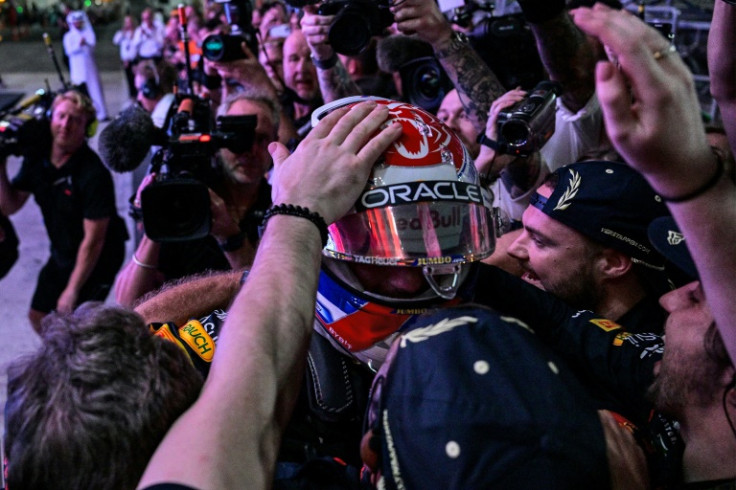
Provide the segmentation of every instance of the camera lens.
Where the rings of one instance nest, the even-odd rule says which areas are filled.
[[[501,128],[501,133],[504,140],[512,147],[521,147],[527,144],[530,134],[530,129],[528,125],[525,121],[516,120],[512,119],[503,124]]]
[[[434,66],[426,66],[416,74],[416,84],[415,86],[418,92],[426,99],[434,99],[438,95],[440,87],[440,75]]]
[[[202,53],[205,58],[211,61],[216,61],[227,62],[245,58],[245,54],[242,49],[241,44],[247,40],[241,35],[229,35],[213,34],[206,37],[202,44]]]
[[[372,35],[370,23],[359,10],[346,6],[337,14],[330,28],[328,35],[329,42],[335,50],[339,53],[350,56],[359,54],[369,43]]]
[[[220,35],[215,34],[207,37],[202,44],[202,52],[206,59],[213,61],[217,61],[221,59],[225,51],[225,39]]]
[[[144,189],[141,196],[143,213],[143,222],[145,231],[149,238],[157,242],[175,242],[203,238],[209,234],[211,223],[210,200],[207,186],[193,179],[187,178],[178,178],[167,181],[156,182]]]

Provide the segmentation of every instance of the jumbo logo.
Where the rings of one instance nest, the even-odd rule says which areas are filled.
[[[215,344],[200,322],[191,319],[189,322],[179,329],[179,337],[185,342],[206,362],[211,362],[214,354],[214,348]]]
[[[459,138],[433,116],[422,110],[404,103],[394,102],[388,104],[391,122],[402,124],[403,135],[384,153],[385,161],[388,165],[407,166],[417,166],[436,165],[448,161],[450,155],[455,165],[458,170],[464,160],[463,148]]]

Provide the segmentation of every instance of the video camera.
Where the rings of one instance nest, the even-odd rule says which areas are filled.
[[[21,101],[14,107],[0,112],[0,156],[4,157],[9,155],[20,156],[30,149],[37,148],[43,134],[50,138],[48,120],[48,113],[55,95],[48,90],[39,89],[31,96]]]
[[[246,58],[241,46],[244,41],[254,55],[258,56],[258,42],[255,30],[252,25],[252,7],[249,0],[215,0],[216,3],[223,4],[225,14],[231,29],[231,34],[213,34],[206,37],[202,44],[202,53],[205,58],[211,61],[227,62]]]
[[[213,157],[219,149],[226,148],[235,153],[243,153],[251,148],[257,122],[256,115],[240,116],[220,116],[213,120],[207,100],[188,94],[178,94],[167,116],[168,126],[160,148],[152,158],[151,171],[156,173],[155,181],[142,190],[140,215],[134,207],[131,214],[142,219],[146,236],[157,242],[177,242],[201,238],[209,235],[211,224],[210,201],[208,187],[212,187],[222,177]]]
[[[542,81],[522,100],[507,109],[498,113],[497,123],[498,143],[504,153],[525,157],[538,150],[549,140],[555,129],[555,123],[556,99],[561,91],[561,85],[552,81]]]

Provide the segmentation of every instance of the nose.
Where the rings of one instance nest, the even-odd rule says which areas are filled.
[[[697,287],[699,282],[695,281],[662,295],[659,300],[660,305],[668,312],[671,313],[679,309],[686,307],[690,302],[690,294],[693,289]]]
[[[296,64],[296,71],[301,72],[305,72],[307,68],[307,63],[311,62],[309,61],[308,57],[299,57],[299,58]]]
[[[508,255],[520,261],[528,261],[529,257],[528,252],[528,241],[529,239],[527,231],[522,231],[522,233],[508,246],[507,251]]]
[[[457,125],[458,118],[453,114],[449,114],[451,115],[448,115],[445,121],[445,124],[449,127],[454,130],[458,130],[458,123]]]
[[[64,128],[68,128],[70,126],[71,118],[67,115],[63,114],[59,117],[58,121],[60,126]]]

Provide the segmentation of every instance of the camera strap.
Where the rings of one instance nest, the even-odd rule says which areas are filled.
[[[488,137],[483,132],[478,135],[476,142],[492,149],[497,152],[502,153],[508,153],[508,145],[500,143]]]

